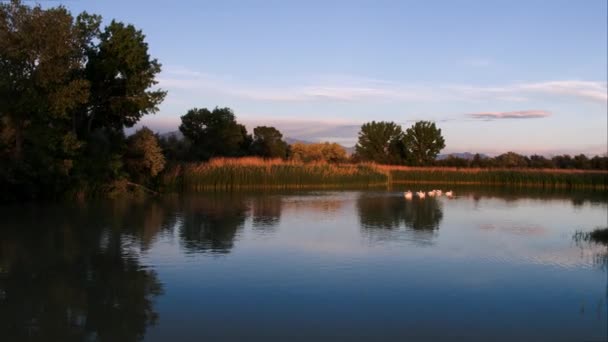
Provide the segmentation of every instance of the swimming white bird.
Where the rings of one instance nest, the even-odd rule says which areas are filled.
[[[449,191],[448,191],[445,193],[447,197],[453,197],[453,191],[451,190]]]
[[[424,198],[425,196],[425,192],[421,191],[420,191],[416,193],[419,198]]]
[[[428,194],[429,197],[434,197],[435,195],[435,190],[431,190],[433,191],[429,191]]]
[[[436,197],[437,196],[441,196],[442,194],[442,190],[435,190]]]
[[[404,195],[405,199],[412,199],[413,195],[411,191],[410,192],[409,190],[405,192]]]

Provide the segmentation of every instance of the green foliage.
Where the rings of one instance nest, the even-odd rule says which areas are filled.
[[[180,118],[182,122],[179,128],[185,138],[189,140],[191,144],[191,153],[194,160],[205,160],[219,156],[237,156],[244,155],[246,152],[248,138],[246,130],[244,126],[237,123],[235,116],[232,110],[228,108],[215,108],[212,112],[205,108],[201,109],[194,108],[188,111],[185,115]]]
[[[531,168],[554,168],[555,166],[551,160],[539,155],[531,155],[528,160],[528,166]]]
[[[403,140],[410,162],[414,165],[424,166],[425,165],[431,165],[439,153],[445,146],[445,141],[441,133],[441,129],[437,128],[434,122],[424,121],[418,121],[411,127],[406,130]]]
[[[288,150],[289,146],[286,142],[282,140],[283,136],[275,127],[260,126],[255,128],[254,129],[254,134],[250,149],[253,155],[259,156],[265,158],[279,158],[283,159],[287,158]]]
[[[166,93],[161,90],[147,90],[157,83],[154,78],[161,71],[161,64],[155,59],[151,59],[148,53],[148,46],[143,33],[132,26],[112,21],[98,37],[99,43],[93,48],[89,50],[87,55],[88,61],[85,72],[91,86],[91,94],[86,113],[81,122],[86,123],[86,133],[96,128],[105,127],[119,130],[125,127],[132,127],[144,115],[156,112]]]
[[[181,161],[185,161],[189,160],[190,155],[189,154],[191,148],[189,140],[185,139],[178,139],[175,135],[171,135],[167,137],[162,137],[158,138],[159,144],[163,152],[163,154],[168,162],[175,161],[173,162]]]
[[[523,168],[528,166],[528,162],[526,157],[513,152],[508,152],[497,156],[494,160],[494,166],[500,167],[511,168]]]
[[[403,133],[400,126],[393,122],[381,122],[372,121],[372,122],[363,124],[359,133],[358,142],[355,148],[357,156],[360,160],[367,161],[371,161],[382,164],[402,164],[406,157],[405,147],[403,144]]]
[[[124,145],[123,129],[136,123],[143,115],[154,112],[166,93],[160,90],[148,90],[155,83],[155,77],[160,71],[160,64],[149,56],[143,33],[132,26],[114,22],[100,30],[101,17],[84,13],[75,18],[65,7],[46,8],[25,6],[19,0],[0,4],[0,161],[2,168],[0,184],[22,198],[51,197],[65,193],[67,189],[110,180],[124,175],[121,162]]]
[[[132,178],[140,182],[144,182],[148,179],[157,175],[164,169],[165,163],[165,159],[156,137],[152,131],[145,126],[127,139],[127,150],[125,154],[125,162],[126,168]]]
[[[61,139],[70,126],[70,111],[87,101],[88,93],[88,82],[73,76],[80,70],[80,64],[77,58],[82,49],[80,32],[74,29],[74,20],[65,8],[55,8],[44,10],[38,7],[30,8],[17,1],[0,5],[0,113],[4,126],[11,132],[10,136],[4,135],[13,160],[22,162],[25,156],[33,150],[45,148],[48,142],[42,141],[32,131],[46,130],[55,139]]]

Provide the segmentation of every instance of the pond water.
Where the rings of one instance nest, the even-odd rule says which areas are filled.
[[[608,199],[605,193],[580,193],[464,188],[457,190],[455,198],[404,199],[402,189],[378,191],[316,191],[279,193],[201,194],[126,201],[103,201],[0,207],[0,332],[3,341],[33,340],[174,341],[399,341],[406,340],[605,341],[608,335],[606,247],[574,239],[575,233],[608,224]]]

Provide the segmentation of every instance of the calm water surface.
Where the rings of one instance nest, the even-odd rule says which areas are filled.
[[[123,341],[204,341],[299,341],[497,340],[530,341],[605,341],[608,334],[606,248],[572,238],[577,231],[589,231],[608,222],[608,199],[605,193],[545,193],[529,190],[507,191],[469,188],[458,190],[457,197],[406,201],[400,190],[175,196],[148,200],[12,206],[0,208],[0,334],[3,340],[77,341],[84,340]]]

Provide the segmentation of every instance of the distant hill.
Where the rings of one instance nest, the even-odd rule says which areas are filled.
[[[165,133],[158,135],[162,138],[169,138],[173,136],[177,138],[179,140],[183,139],[183,135],[178,129],[177,131],[173,131]]]
[[[464,159],[471,160],[475,157],[475,153],[465,152],[463,153],[458,153],[444,154],[438,155],[436,159],[438,160],[442,160],[446,159],[450,156]],[[481,158],[489,158],[489,156],[480,153]]]
[[[300,139],[294,138],[286,137],[283,139],[287,144],[291,145],[297,143],[306,144],[304,145],[314,144],[315,142],[308,141]]]

